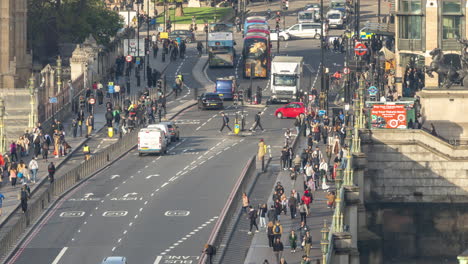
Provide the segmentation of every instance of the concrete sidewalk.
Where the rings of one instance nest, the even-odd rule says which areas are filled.
[[[47,177],[48,175],[47,169],[50,162],[54,163],[57,170],[55,176],[57,178],[65,174],[65,172],[71,169],[70,166],[65,166],[65,171],[60,170],[67,161],[77,154],[82,152],[82,146],[86,143],[94,139],[106,137],[107,132],[99,132],[104,128],[106,124],[104,115],[106,111],[105,104],[109,99],[104,98],[104,105],[95,104],[94,115],[94,125],[95,129],[90,137],[86,139],[86,127],[83,123],[83,136],[80,137],[79,127],[77,137],[73,139],[72,126],[72,119],[77,116],[73,113],[65,120],[61,120],[65,129],[65,139],[71,147],[71,149],[66,156],[57,158],[52,155],[53,147],[50,148],[48,160],[42,159],[42,155],[39,155],[37,160],[39,167],[36,184],[28,183],[32,193],[39,186],[42,181],[48,181]],[[0,217],[0,226],[12,213],[20,204],[17,198],[21,187],[21,183],[17,183],[16,187],[12,187],[8,178],[4,178],[0,186],[0,191],[5,197],[3,204],[3,211]],[[155,61],[150,54],[150,64],[153,69],[155,68],[160,72],[171,63],[168,60],[164,63],[161,62],[160,55]],[[131,75],[131,95],[137,94],[138,92],[146,87],[146,83],[143,79],[141,85],[138,89],[136,83],[136,78],[133,71]],[[28,166],[33,154],[33,148],[31,148],[28,156],[18,158],[23,161]],[[94,154],[97,149],[90,146]],[[108,145],[116,141],[116,136],[114,141],[109,141]],[[121,76],[119,83],[124,84]],[[85,120],[88,114],[85,110]],[[73,167],[79,165],[74,163]],[[173,62],[178,64],[178,61]]]
[[[334,210],[327,208],[325,194],[322,190],[313,191],[313,201],[310,207],[310,214],[306,219],[307,225],[311,231],[312,239],[312,246],[310,256],[313,264],[316,259],[322,259],[320,243],[321,237],[321,229],[326,218],[329,226]],[[280,221],[283,228],[283,232],[281,239],[284,246],[283,256],[288,264],[299,264],[305,252],[301,250],[301,245],[300,236],[297,230],[300,226],[300,217],[298,211],[295,219],[291,219],[288,206],[288,215],[280,215]],[[271,264],[276,264],[276,260],[272,250],[269,246],[266,228],[261,228],[259,233],[253,233],[255,234],[245,260],[244,264],[261,264],[266,259]],[[289,176],[289,171],[280,170],[276,182],[281,182],[285,190],[285,193],[288,198],[293,188],[302,196],[304,191],[303,186],[303,179],[301,174],[294,183]],[[289,241],[289,237],[291,230],[295,230],[298,236],[296,253],[292,253]],[[299,145],[296,154],[300,154],[306,146],[306,140],[299,141]],[[264,203],[267,203],[269,209],[272,202],[271,198],[274,192],[274,186],[269,196],[265,198]],[[270,166],[280,166],[277,164],[270,164]],[[250,221],[242,219],[241,221]]]

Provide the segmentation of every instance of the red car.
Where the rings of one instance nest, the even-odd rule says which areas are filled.
[[[275,112],[275,116],[278,118],[295,118],[301,114],[306,114],[306,109],[303,103],[301,102],[292,102],[282,107],[277,109]]]

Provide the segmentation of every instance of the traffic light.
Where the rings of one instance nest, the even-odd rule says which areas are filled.
[[[281,13],[282,12],[278,11],[277,10],[276,15],[277,20],[280,19],[281,15]]]
[[[280,25],[279,26],[280,18],[276,18],[276,30],[279,31]]]
[[[204,32],[207,33],[208,33],[208,23],[205,23],[204,26]]]

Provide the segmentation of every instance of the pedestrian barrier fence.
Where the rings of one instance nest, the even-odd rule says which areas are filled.
[[[43,180],[38,187],[33,191],[31,199],[28,204],[28,210],[25,214],[21,213],[21,209],[19,205],[14,211],[13,217],[7,219],[0,232],[0,261],[4,259],[14,245],[16,245],[24,231],[39,219],[43,214],[44,210],[48,207],[61,196],[77,185],[79,183],[110,164],[124,154],[137,145],[137,130],[126,135],[118,141],[102,151],[94,155],[87,161],[72,169],[61,177],[56,179],[53,183],[49,184]]]
[[[231,221],[235,221],[236,216],[239,212],[237,209],[238,201],[242,200],[242,194],[247,188],[251,178],[257,174],[256,169],[256,156],[251,157],[243,169],[240,176],[237,181],[227,200],[226,204],[222,210],[209,238],[207,244],[212,245],[219,249],[222,239],[227,231]],[[207,257],[205,253],[203,253],[198,263],[201,264],[205,264],[207,261]]]

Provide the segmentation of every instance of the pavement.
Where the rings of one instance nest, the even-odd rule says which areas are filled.
[[[322,259],[320,243],[321,237],[321,230],[325,219],[330,226],[333,209],[327,208],[326,201],[326,192],[319,190],[313,192],[314,200],[310,207],[310,214],[307,218],[306,222],[311,232],[312,238],[312,246],[310,256],[311,260]],[[261,228],[260,232],[254,234],[250,247],[246,256],[244,264],[251,264],[262,263],[266,259],[271,263],[277,263],[272,248],[269,248],[268,240],[266,232],[266,228]],[[281,214],[280,219],[283,228],[283,233],[281,240],[284,246],[283,256],[288,264],[299,264],[305,252],[300,249],[300,242],[297,243],[298,247],[295,253],[291,252],[290,242],[288,238],[291,230],[295,230],[298,235],[297,229],[300,227],[300,217],[298,212],[296,218],[292,219],[288,208],[288,215]],[[272,203],[271,198],[273,195],[276,182],[281,182],[285,190],[285,194],[289,195],[294,188],[302,197],[304,191],[303,186],[302,176],[298,176],[297,181],[291,181],[289,175],[289,171],[279,170],[279,160],[273,166],[277,168],[276,180],[274,183],[270,193],[262,200],[256,201],[259,203],[267,203],[269,209]],[[300,140],[296,154],[299,154],[301,150],[307,147],[306,140]],[[246,230],[248,225],[249,220],[243,220]],[[325,149],[321,147],[323,154]]]

